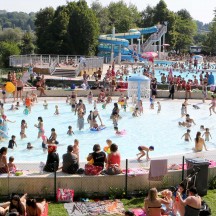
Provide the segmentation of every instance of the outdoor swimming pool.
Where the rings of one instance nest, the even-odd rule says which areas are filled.
[[[51,128],[55,128],[58,135],[58,140],[60,143],[57,151],[62,159],[62,154],[66,152],[67,145],[72,144],[74,139],[79,139],[80,143],[80,161],[85,161],[89,152],[92,152],[92,148],[94,144],[99,143],[103,149],[106,144],[106,139],[110,138],[114,143],[118,144],[122,159],[127,158],[135,158],[138,152],[137,147],[140,145],[150,146],[151,145],[155,146],[155,151],[150,153],[150,157],[172,155],[182,153],[191,152],[194,145],[194,141],[185,143],[181,136],[186,132],[186,128],[178,127],[178,122],[185,119],[180,117],[180,110],[182,101],[178,100],[173,101],[169,100],[160,100],[162,107],[161,113],[157,115],[157,107],[153,110],[149,110],[149,100],[144,101],[144,114],[140,117],[133,118],[130,111],[131,103],[127,109],[127,113],[122,110],[120,111],[122,118],[119,122],[119,130],[125,129],[127,133],[123,136],[119,136],[114,133],[112,121],[109,119],[113,104],[108,104],[106,109],[102,109],[101,104],[98,104],[98,109],[103,122],[107,128],[98,132],[90,132],[86,119],[89,111],[93,109],[93,105],[88,105],[84,98],[84,102],[87,106],[87,113],[85,117],[85,129],[79,132],[76,126],[77,116],[72,113],[69,105],[65,103],[65,98],[57,101],[48,101],[49,105],[48,110],[44,110],[43,105],[43,101],[39,101],[39,103],[34,105],[32,109],[32,113],[27,116],[23,114],[24,106],[20,107],[19,111],[7,111],[11,104],[5,104],[5,113],[10,121],[16,120],[16,123],[8,123],[8,136],[15,135],[18,147],[8,150],[8,157],[13,155],[15,158],[15,162],[33,162],[46,161],[47,153],[42,150],[41,146],[42,140],[37,138],[38,129],[33,126],[37,123],[37,119],[40,115],[44,121],[45,135],[49,137]],[[191,137],[194,138],[201,125],[209,127],[213,139],[207,142],[207,148],[210,149],[216,148],[216,132],[215,121],[216,115],[209,116],[209,103],[197,105],[202,109],[196,110],[190,105],[188,107],[188,112],[195,121],[196,125],[191,127]],[[20,123],[22,119],[26,119],[28,126],[26,132],[27,138],[23,140],[20,139]],[[75,135],[71,136],[67,136],[67,129],[70,124],[73,128]],[[26,149],[27,142],[31,142],[34,147],[31,151]],[[59,107],[60,115],[56,116],[54,115],[56,103]],[[1,142],[1,146],[8,146],[8,140]],[[197,104],[196,101],[190,100],[190,104]]]

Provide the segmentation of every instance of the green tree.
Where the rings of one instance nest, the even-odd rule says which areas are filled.
[[[122,0],[118,2],[111,2],[108,7],[109,13],[109,18],[111,22],[111,25],[114,25],[117,33],[122,33],[126,32],[130,29],[132,28],[136,28],[138,23],[140,23],[141,18],[141,14],[138,11],[136,6],[131,4],[130,3],[129,7]]]
[[[101,3],[100,4],[99,0],[97,0],[92,3],[91,7],[95,14],[99,22],[100,32],[101,33],[105,33],[103,34],[110,33],[111,31],[111,21],[109,17],[109,11],[107,7],[103,7]]]
[[[68,54],[68,40],[67,35],[68,37],[67,31],[69,22],[70,12],[69,14],[69,9],[65,6],[60,6],[56,9],[52,23],[50,28],[52,33],[52,39],[55,43],[53,45],[53,49],[55,50],[55,54]]]
[[[69,50],[71,54],[92,55],[94,55],[98,41],[99,29],[99,24],[97,19],[93,10],[88,7],[87,3],[83,0],[79,0],[78,2],[72,2],[68,3],[68,7],[70,11],[70,18],[68,26],[68,38],[70,46],[69,45],[70,50]]]
[[[36,14],[35,27],[37,38],[36,45],[37,43],[38,50],[41,54],[54,53],[55,53],[54,46],[55,42],[52,39],[52,31],[51,26],[54,16],[54,10],[52,7],[48,7],[44,9],[42,9]],[[53,30],[54,32],[54,29]]]
[[[30,32],[28,32],[24,34],[22,40],[20,47],[21,51],[21,54],[30,54],[34,53],[35,45],[34,47],[32,36]]]
[[[207,34],[207,38],[205,42],[204,43],[204,50],[214,55],[216,55],[216,38],[215,40],[216,36],[216,18],[215,21],[213,21],[210,25],[209,30],[211,31]]]
[[[4,41],[11,42],[19,43],[20,42],[23,35],[23,33],[20,28],[17,28],[13,29],[10,28],[6,29],[2,30],[4,31],[0,31],[0,41]]]
[[[180,10],[182,11],[177,12],[177,16],[176,35],[177,35],[175,47],[176,52],[181,52],[182,50],[186,51],[190,48],[188,47],[193,44],[193,38],[197,30],[195,21],[193,21],[192,17],[191,17],[189,12],[185,10]]]
[[[7,42],[3,41],[5,42],[0,42],[0,62],[1,66],[8,67],[9,65],[9,57],[12,55],[18,55],[20,54],[20,50],[17,43],[11,42]]]

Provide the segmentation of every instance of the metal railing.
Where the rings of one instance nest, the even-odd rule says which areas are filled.
[[[37,54],[39,55],[16,55],[10,56],[10,60],[9,62],[11,67],[27,67],[31,65],[35,67],[42,68],[48,68],[50,72],[51,75],[55,75],[56,67],[59,66],[67,67],[71,67],[75,70],[76,76],[83,70],[88,70],[101,67],[102,69],[103,65],[103,61],[104,61],[103,57],[89,57],[70,55],[41,55]]]
[[[149,51],[148,50],[149,46],[151,46],[153,42],[159,41],[164,34],[167,33],[167,26],[163,25],[159,30],[158,33],[155,33],[151,35],[150,36],[145,42],[144,44],[143,42],[142,48],[143,52]]]

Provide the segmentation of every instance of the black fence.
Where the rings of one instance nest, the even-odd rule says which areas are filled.
[[[155,180],[149,180],[149,170],[151,162],[149,161],[138,162],[135,160],[130,160],[126,159],[121,165],[122,169],[122,173],[118,175],[112,175],[102,174],[95,176],[91,176],[83,174],[68,174],[56,169],[57,165],[55,163],[50,169],[51,173],[43,171],[38,164],[37,169],[30,164],[26,164],[22,165],[22,170],[18,171],[14,174],[10,174],[4,173],[0,174],[0,197],[8,197],[10,194],[15,193],[22,194],[27,193],[33,196],[56,200],[56,193],[58,188],[67,188],[75,190],[75,198],[80,199],[90,197],[94,197],[121,198],[135,195],[137,196],[146,194],[151,187],[156,187],[159,189],[169,188],[172,186],[176,186],[183,181],[196,177],[196,182],[192,182],[197,186],[197,182],[200,182],[205,176],[205,180],[199,185],[201,195],[205,195],[209,186],[209,182],[216,176],[216,163],[214,160],[215,156],[210,154],[208,157],[203,158],[201,154],[198,159],[193,156],[187,155],[183,157],[173,157],[167,161],[168,169],[168,173],[163,176],[163,178]],[[80,166],[84,169],[84,164]],[[207,161],[208,167],[206,164]]]

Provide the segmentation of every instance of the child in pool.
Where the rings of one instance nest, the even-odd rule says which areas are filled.
[[[192,141],[190,134],[191,130],[187,129],[187,131],[184,135],[183,133],[182,139],[184,136],[184,140],[187,142],[189,142],[189,139]]]
[[[14,163],[14,158],[15,157],[11,156],[9,158],[8,168],[10,173],[15,173],[16,171],[16,165]]]
[[[154,97],[152,97],[154,96],[150,97],[150,109],[154,109]]]
[[[139,109],[137,106],[134,110],[134,112],[132,114],[133,117],[138,117]]]
[[[21,123],[21,129],[20,133],[21,139],[26,138],[25,129],[27,128],[27,124],[25,120],[22,120]]]
[[[29,149],[29,150],[33,148],[33,147],[29,141],[27,144],[27,149]]]
[[[212,140],[212,137],[209,131],[209,128],[204,129],[206,130],[202,136],[202,137],[205,136],[205,141],[209,141],[209,136]]]
[[[184,103],[183,102],[181,109],[181,117],[184,117],[187,113],[186,107]]]
[[[79,141],[80,140],[76,139],[74,141],[73,149],[73,153],[77,155],[78,161],[79,163]]]
[[[44,104],[43,105],[45,110],[48,109],[48,104],[46,100],[44,100]]]
[[[16,136],[12,135],[10,142],[9,140],[8,148],[13,149],[14,149],[14,144],[17,148],[16,140],[15,142]]]
[[[201,131],[204,131],[205,130],[204,125],[201,125],[200,128]]]
[[[157,103],[158,107],[157,114],[159,114],[161,110],[161,105],[159,101]]]
[[[30,112],[29,108],[26,106],[23,112],[23,114],[28,115]]]
[[[72,129],[72,126],[68,126],[68,130],[67,133],[68,135],[72,135],[73,134],[74,136],[74,133]]]
[[[59,112],[58,105],[55,106],[55,111],[54,115],[59,115]]]

